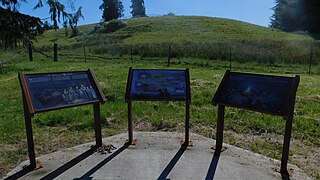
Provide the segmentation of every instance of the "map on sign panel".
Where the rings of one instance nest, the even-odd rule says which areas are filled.
[[[186,95],[187,91],[186,84],[186,71],[182,70],[132,70],[132,78],[130,95],[131,99],[140,100],[138,99],[147,100],[186,100]]]
[[[71,72],[69,73],[64,73],[42,74],[26,75],[32,99],[33,104],[36,110],[46,109],[51,108],[62,106],[69,106],[77,104],[98,101],[99,99],[93,85],[90,80],[87,72]]]

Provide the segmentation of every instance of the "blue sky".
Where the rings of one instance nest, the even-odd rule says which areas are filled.
[[[167,14],[171,12],[177,15],[193,15],[228,18],[234,19],[262,26],[268,26],[273,12],[271,9],[274,5],[274,0],[145,0],[145,4],[147,15],[154,16]],[[82,6],[85,19],[84,20],[80,19],[79,25],[96,23],[101,21],[102,12],[99,7],[103,0],[75,0],[76,7]],[[20,7],[20,11],[27,14],[43,18],[49,17],[49,11],[47,7],[35,10],[31,9],[34,7],[38,0],[28,0],[28,3],[22,3]],[[130,10],[131,0],[122,0],[125,11],[124,12],[124,18],[131,18]],[[60,0],[60,2],[67,4],[67,0]]]

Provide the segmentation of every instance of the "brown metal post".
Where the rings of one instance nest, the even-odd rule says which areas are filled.
[[[131,144],[133,143],[133,135],[132,120],[132,102],[130,99],[128,102],[128,142],[126,143]]]
[[[186,101],[186,115],[185,119],[186,117],[185,122],[185,140],[184,145],[187,146],[189,145],[189,140],[190,140],[189,136],[190,132],[189,131],[190,123],[189,118],[190,120],[190,102],[188,101]]]
[[[223,136],[224,122],[225,106],[223,105],[218,105],[218,117],[217,124],[216,141],[216,152],[221,152],[222,150]]]
[[[54,44],[54,61],[57,62],[58,60],[58,52],[57,54],[58,49],[57,46],[58,46],[55,42]]]
[[[24,111],[25,119],[26,131],[28,146],[28,152],[30,163],[30,167],[31,169],[35,169],[36,167],[36,160],[34,147],[33,134],[32,129],[32,125],[31,116],[29,112],[28,113],[27,105],[26,101],[24,96],[23,95]]]
[[[29,57],[29,61],[33,61],[33,54],[32,51],[33,53],[32,49],[32,45],[30,44],[28,45]]]
[[[300,80],[300,76],[296,76],[294,79],[294,81],[291,87],[289,100],[288,104],[288,108],[286,118],[285,116],[286,123],[284,139],[283,146],[281,162],[281,167],[280,172],[282,175],[289,176],[289,174],[287,168],[288,159],[289,155],[290,139],[291,139],[292,125],[294,117],[294,107],[295,103],[296,93]]]
[[[286,123],[284,139],[282,155],[281,164],[281,168],[280,172],[283,174],[287,174],[288,175],[287,167],[289,152],[290,143],[292,127],[293,117],[293,111],[291,116],[286,119]]]
[[[99,103],[95,103],[93,104],[94,112],[94,125],[95,133],[96,143],[96,147],[101,147],[102,145],[101,129],[100,114],[100,105]]]

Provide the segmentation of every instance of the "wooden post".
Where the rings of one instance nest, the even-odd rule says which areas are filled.
[[[231,72],[232,67],[231,63],[232,59],[231,58],[232,56],[231,47],[229,47],[229,69]]]
[[[171,45],[169,45],[168,52],[168,61],[167,66],[170,67],[171,53]]]
[[[217,124],[216,141],[216,152],[219,153],[222,151],[223,137],[224,122],[225,106],[222,105],[218,105],[218,117]]]
[[[94,112],[94,125],[95,135],[96,143],[96,147],[101,147],[102,145],[101,129],[100,114],[100,105],[99,103],[95,103],[93,104]]]
[[[30,44],[28,45],[29,57],[29,61],[33,61],[33,56],[32,49],[32,45]]]
[[[133,46],[131,46],[131,53],[130,51],[131,55],[131,61],[133,64]]]
[[[311,44],[310,58],[309,65],[309,76],[311,74],[311,70],[313,55],[313,44]]]
[[[83,49],[84,53],[85,63],[87,62],[86,53],[85,47],[83,43],[82,46],[83,44]]]
[[[54,44],[54,62],[57,62],[58,60],[58,52],[57,54],[58,49],[57,46],[58,46],[55,42]]]

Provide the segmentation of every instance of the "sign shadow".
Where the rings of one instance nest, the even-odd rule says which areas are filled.
[[[116,151],[114,152],[109,156],[94,167],[91,169],[85,174],[79,178],[74,178],[74,180],[85,180],[92,179],[92,177],[89,177],[97,171],[102,167],[112,160],[114,158],[117,156],[127,148],[129,147],[129,144],[126,144],[124,145]]]
[[[25,167],[23,167],[23,169],[10,176],[7,177],[3,180],[14,180],[18,179],[32,171],[34,169],[29,165]]]
[[[207,173],[205,180],[213,180],[217,167],[220,156],[220,152],[219,151],[215,151],[214,155],[210,164],[210,166]]]
[[[183,154],[187,148],[187,146],[181,146],[181,147],[178,152],[177,152],[173,158],[166,167],[158,178],[158,180],[166,180],[167,178],[167,177],[174,167],[177,162],[178,162],[180,158]]]
[[[54,171],[45,176],[46,177],[41,178],[41,180],[49,179],[53,179],[55,178],[66,171],[74,166],[91,155],[96,151],[97,147],[93,147],[70,161],[65,164]]]

